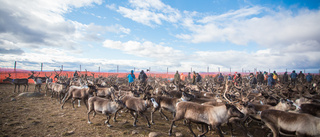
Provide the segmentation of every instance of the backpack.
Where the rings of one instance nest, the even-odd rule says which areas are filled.
[[[278,76],[274,74],[273,77],[273,79],[276,79],[274,80],[278,79]]]

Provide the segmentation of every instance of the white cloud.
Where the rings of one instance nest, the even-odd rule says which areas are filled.
[[[171,47],[159,45],[148,41],[142,43],[135,41],[131,41],[125,42],[109,40],[105,40],[103,43],[103,46],[107,48],[117,49],[122,51],[128,54],[135,55],[140,57],[144,57],[151,58],[157,60],[165,60],[167,59],[171,61],[169,62],[175,61],[184,57],[184,53],[183,55],[182,51],[176,50]]]
[[[128,2],[132,5],[131,6],[133,9],[120,6],[119,7],[116,11],[120,13],[125,17],[129,18],[135,21],[152,27],[156,25],[161,25],[163,20],[172,23],[176,23],[181,17],[179,10],[177,10],[168,5],[166,5],[159,0],[131,0]],[[113,10],[113,6],[109,6],[111,10],[112,8]]]
[[[296,42],[300,43],[303,42],[313,40],[319,41],[320,29],[318,22],[320,22],[320,10],[314,11],[302,10],[295,14],[291,12],[282,10],[278,12],[268,9],[259,7],[254,7],[250,8],[245,8],[215,16],[207,16],[200,20],[194,22],[192,18],[185,19],[182,25],[190,30],[191,34],[177,34],[176,37],[179,38],[187,39],[194,43],[210,42],[225,41],[229,41],[235,44],[242,45],[246,45],[250,42],[254,42],[258,44],[269,48],[280,45],[284,46],[292,44]]]

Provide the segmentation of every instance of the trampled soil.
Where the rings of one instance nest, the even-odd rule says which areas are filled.
[[[18,97],[19,93],[13,93],[14,85],[10,84],[0,84],[0,128],[1,126],[0,136],[8,136],[12,137],[19,136],[92,136],[105,136],[114,137],[131,136],[148,136],[150,132],[154,132],[161,133],[161,136],[167,136],[171,121],[167,121],[161,118],[159,112],[155,112],[155,124],[150,126],[152,128],[147,128],[146,120],[139,116],[136,128],[132,126],[133,119],[130,114],[124,112],[117,117],[118,123],[110,119],[110,124],[114,126],[109,128],[103,124],[107,117],[98,113],[94,119],[92,119],[92,112],[90,116],[92,124],[87,124],[87,110],[83,103],[79,109],[76,104],[74,110],[69,100],[65,105],[63,110],[55,97],[50,99],[50,96],[34,97]],[[267,136],[269,129],[267,128],[263,129],[255,123],[250,125],[249,130],[255,137],[260,137]],[[176,133],[180,133],[184,136],[191,136],[191,135],[187,127],[183,125],[182,121],[178,121],[175,125],[179,126],[173,129],[173,137]],[[243,133],[239,130],[241,129],[234,124],[232,125],[236,128],[235,132],[237,136],[243,136]],[[231,136],[230,131],[226,125],[221,128],[227,132],[226,137]],[[218,136],[215,130],[210,132],[205,135],[214,137]],[[196,134],[200,133],[193,123],[193,129]],[[168,112],[164,111],[167,116],[172,120],[172,115]],[[29,91],[34,91],[34,85],[30,84]],[[145,112],[150,121],[150,111]],[[44,89],[44,84],[41,88]],[[23,90],[24,86],[20,88]]]

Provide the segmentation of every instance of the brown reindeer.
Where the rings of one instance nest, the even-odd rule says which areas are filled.
[[[63,107],[66,101],[67,101],[72,98],[72,105],[74,109],[74,102],[76,99],[81,100],[83,101],[87,109],[88,109],[87,102],[88,99],[90,95],[93,96],[93,92],[95,92],[94,89],[95,91],[95,86],[86,86],[80,87],[74,86],[70,86],[67,93],[64,98],[63,101],[63,105],[62,103],[61,109],[63,109]]]
[[[118,86],[116,85],[114,85],[110,87],[97,87],[96,90],[96,96],[105,98],[112,99],[113,96],[112,96],[115,92],[116,91],[118,90]]]
[[[28,79],[14,79],[10,78],[11,76],[10,72],[8,77],[5,77],[7,78],[3,80],[4,82],[7,81],[15,85],[14,93],[16,90],[17,85],[18,87],[18,92],[20,92],[20,85],[24,85],[24,87],[25,87],[23,92],[25,92],[26,88],[28,93],[28,87],[29,87],[28,83]]]
[[[138,114],[145,118],[147,122],[147,126],[150,128],[151,126],[148,119],[146,115],[143,114],[147,109],[148,108],[152,106],[155,108],[159,107],[158,106],[158,103],[156,102],[154,98],[146,99],[148,100],[143,100],[143,99],[130,96],[124,96],[121,100],[124,102],[127,108],[130,112],[130,113],[134,118],[133,126],[137,126],[136,125]],[[116,116],[117,112],[116,112],[115,116]],[[136,114],[133,113],[135,112]],[[117,118],[113,118],[115,119]]]
[[[182,119],[186,119],[188,127],[193,136],[196,136],[191,127],[191,122],[197,123],[200,124],[204,124],[206,128],[206,131],[202,134],[198,136],[204,136],[208,131],[208,125],[210,125],[213,129],[214,125],[218,130],[220,136],[222,137],[223,135],[220,128],[221,124],[226,123],[230,117],[240,117],[240,118],[244,117],[244,114],[239,111],[235,106],[227,104],[220,106],[203,105],[196,103],[190,102],[186,101],[188,102],[180,102],[177,104],[176,111],[176,115],[171,124],[171,126],[169,130],[169,137],[172,133],[172,128],[175,122]]]
[[[261,120],[272,130],[273,136],[274,137],[279,137],[280,135],[281,134],[292,133],[298,136],[320,136],[320,118],[308,114],[300,113],[302,114],[282,111],[276,110],[266,110],[261,112]]]
[[[62,101],[61,97],[62,99],[64,94],[65,95],[67,91],[67,86],[69,85],[65,84],[55,83],[51,83],[50,87],[51,87],[52,92],[51,97],[52,98],[55,93],[57,95],[57,99],[61,105],[61,99]]]
[[[113,101],[111,100],[99,97],[92,97],[88,99],[88,104],[89,108],[87,113],[88,115],[88,123],[91,124],[93,123],[90,120],[89,115],[93,110],[93,118],[97,112],[101,113],[107,116],[107,121],[106,119],[105,124],[109,127],[113,126],[109,124],[110,116],[110,114],[112,114],[121,109],[125,107],[125,104],[119,99],[118,98]]]
[[[159,104],[159,107],[153,108],[153,110],[151,112],[151,123],[154,124],[153,115],[155,111],[159,110],[160,115],[161,117],[164,116],[164,117],[167,121],[169,120],[167,116],[162,112],[163,109],[168,111],[172,113],[173,115],[173,117],[175,117],[176,111],[176,105],[179,101],[180,102],[185,100],[182,98],[173,98],[162,96],[156,96],[158,97],[154,97],[155,101]]]

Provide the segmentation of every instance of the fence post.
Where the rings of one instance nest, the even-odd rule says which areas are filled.
[[[41,73],[43,70],[43,63],[41,63]]]

